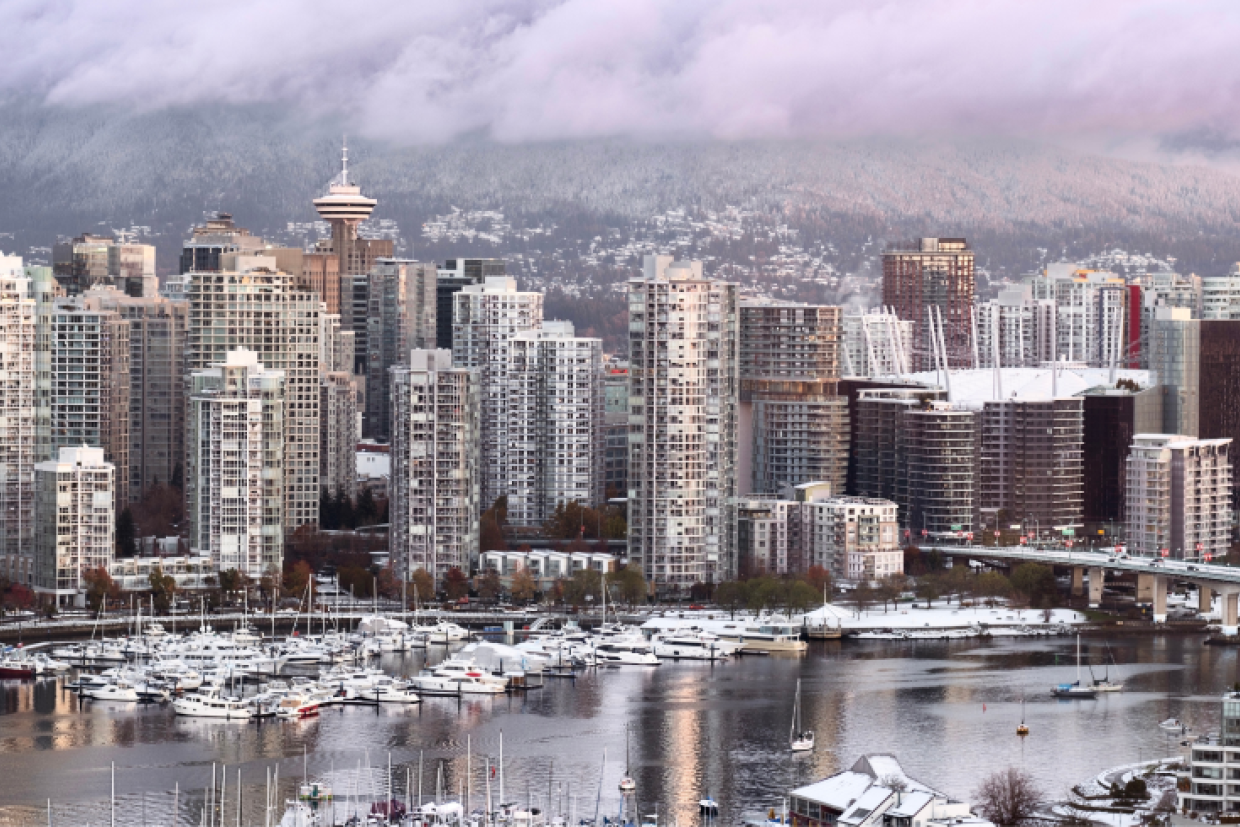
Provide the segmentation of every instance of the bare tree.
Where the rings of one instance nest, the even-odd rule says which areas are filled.
[[[1013,767],[991,774],[983,780],[975,795],[978,804],[983,813],[999,827],[1015,827],[1032,821],[1037,807],[1043,796],[1030,775]]]

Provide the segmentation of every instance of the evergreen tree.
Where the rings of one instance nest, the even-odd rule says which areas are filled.
[[[338,527],[342,529],[348,528],[349,529],[356,528],[358,523],[356,511],[352,500],[345,491],[343,487],[337,489],[335,500],[335,504],[338,523]]]
[[[321,488],[319,504],[319,524],[323,530],[333,530],[337,528],[337,521],[334,501],[328,492],[326,488]]]
[[[119,557],[133,557],[137,555],[137,531],[135,522],[130,508],[126,507],[117,518],[116,527],[116,552]]]
[[[354,512],[356,526],[369,526],[375,524],[378,514],[378,509],[373,494],[369,488],[363,488],[358,497]]]

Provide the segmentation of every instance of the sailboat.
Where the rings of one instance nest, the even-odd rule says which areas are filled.
[[[625,774],[619,784],[619,791],[626,793],[636,790],[636,784],[630,773],[629,754],[629,727],[626,723],[626,759]]]
[[[813,750],[815,742],[815,733],[811,730],[802,730],[803,724],[801,710],[801,683],[798,678],[794,705],[793,718],[790,736],[790,749],[794,752],[804,752]]]
[[[1077,639],[1077,681],[1070,684],[1060,684],[1052,687],[1052,696],[1063,699],[1095,699],[1097,693],[1095,689],[1081,685],[1080,668],[1080,636],[1078,632]]]
[[[1109,679],[1109,663],[1104,659],[1104,677],[1100,680],[1093,678],[1092,667],[1090,670],[1092,681],[1091,687],[1098,692],[1114,692],[1123,691],[1124,687],[1124,683],[1112,683]],[[1113,663],[1114,659],[1109,650],[1109,646],[1104,641],[1105,651],[1108,658]]]
[[[1025,722],[1025,700],[1022,696],[1021,708],[1022,712],[1021,720],[1016,730],[1016,734],[1023,737],[1028,735],[1030,731]]]

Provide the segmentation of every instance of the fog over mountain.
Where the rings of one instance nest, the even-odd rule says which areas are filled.
[[[336,171],[340,136],[348,132],[356,176],[415,254],[525,255],[545,261],[527,272],[632,265],[639,251],[666,244],[722,262],[762,262],[794,235],[800,251],[840,272],[859,272],[883,243],[920,234],[968,235],[990,274],[1015,275],[1048,258],[1089,255],[1112,247],[1174,258],[1180,268],[1215,273],[1240,256],[1236,233],[1240,163],[1240,62],[1233,58],[1240,20],[1227,0],[1172,4],[1161,0],[878,0],[786,0],[465,0],[444,5],[358,0],[348,10],[317,0],[220,0],[205,14],[162,0],[14,0],[0,5],[0,26],[14,47],[0,66],[0,217],[0,245],[26,250],[93,227],[149,227],[166,269],[185,229],[207,210],[226,209],[254,231],[275,232],[314,218],[309,202]],[[499,211],[511,234],[433,236],[421,225],[453,209]],[[744,211],[725,248],[687,244],[726,205]],[[670,235],[637,230],[667,211],[685,210],[686,225]]]
[[[463,137],[447,143],[412,147],[370,139],[350,139],[353,176],[381,202],[375,218],[394,218],[419,255],[421,222],[451,209],[498,209],[517,222],[543,221],[589,233],[677,208],[719,209],[731,204],[762,211],[840,247],[930,233],[968,235],[997,268],[1019,268],[1035,260],[1038,251],[1087,253],[1113,246],[1177,257],[1185,268],[1211,273],[1240,258],[1240,179],[1214,169],[1121,160],[1013,138],[649,142],[621,138],[512,144]],[[277,106],[216,104],[139,112],[116,106],[59,107],[13,98],[0,106],[0,217],[0,247],[21,250],[96,227],[149,226],[165,255],[205,210],[227,209],[255,231],[271,231],[315,218],[310,201],[338,170],[341,121],[305,118]]]

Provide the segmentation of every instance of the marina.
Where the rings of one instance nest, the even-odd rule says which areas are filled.
[[[1210,730],[1218,696],[1237,669],[1234,648],[1201,646],[1200,636],[1159,636],[1082,642],[1085,663],[1120,663],[1126,689],[1084,704],[1053,700],[1042,687],[1076,679],[1075,638],[1048,637],[899,641],[814,641],[804,654],[771,653],[768,657],[666,662],[657,667],[575,668],[572,680],[548,680],[535,690],[444,696],[418,691],[420,703],[321,704],[315,714],[232,720],[176,715],[171,704],[87,700],[65,687],[75,676],[4,682],[0,717],[0,768],[11,781],[0,795],[0,824],[22,824],[42,815],[50,798],[59,819],[76,814],[100,824],[106,815],[110,762],[117,762],[117,807],[137,820],[143,805],[166,814],[179,788],[180,824],[198,824],[214,764],[242,770],[244,824],[263,824],[266,772],[280,770],[279,810],[306,780],[345,790],[339,772],[384,766],[390,752],[402,798],[407,782],[415,792],[420,760],[424,795],[443,772],[445,799],[459,800],[468,780],[481,807],[488,761],[495,767],[503,738],[505,784],[534,798],[557,800],[556,816],[592,817],[594,798],[609,817],[616,816],[627,794],[642,811],[658,805],[666,823],[698,823],[701,800],[715,801],[719,823],[734,824],[779,806],[789,790],[848,766],[859,754],[895,752],[911,774],[955,795],[967,796],[993,766],[1025,767],[1049,791],[1060,790],[1123,759],[1175,754],[1183,736],[1159,725],[1172,717],[1193,731]],[[377,669],[390,679],[413,676],[459,658],[464,642],[445,647],[382,654],[354,672]],[[800,679],[802,729],[816,733],[813,752],[789,751],[789,720]],[[291,688],[339,665],[287,666],[281,679]],[[264,681],[246,681],[243,693],[252,698]],[[1013,734],[1022,717],[1032,732],[1027,738]],[[635,790],[619,791],[627,777]]]

